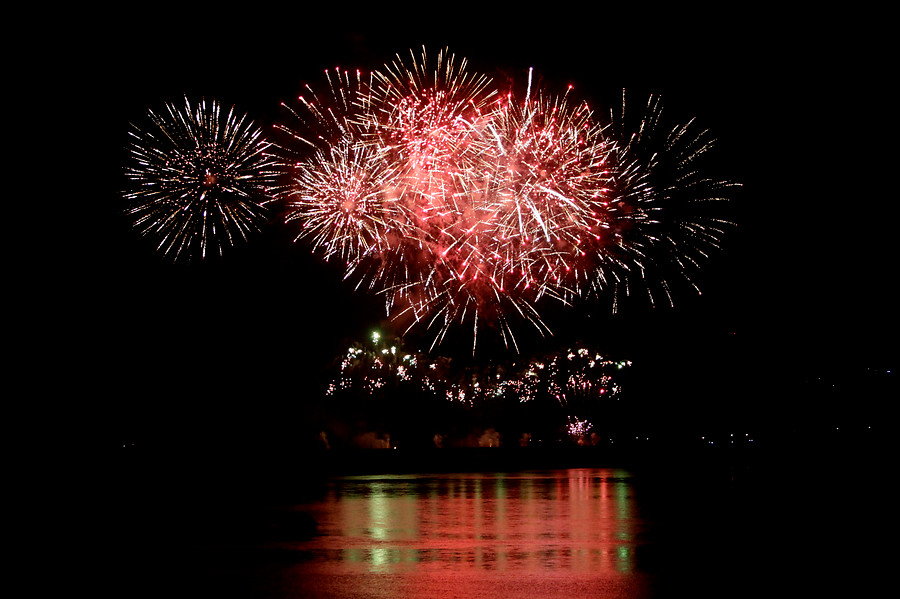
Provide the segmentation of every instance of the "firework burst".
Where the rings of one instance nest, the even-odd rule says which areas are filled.
[[[132,126],[128,148],[129,162],[125,170],[128,188],[123,195],[130,205],[127,211],[140,233],[156,240],[158,249],[170,258],[197,257],[204,259],[213,254],[221,254],[224,248],[247,238],[265,219],[264,205],[271,200],[269,193],[278,176],[277,161],[269,152],[270,146],[253,122],[231,109],[225,114],[217,101],[201,101],[194,106],[186,97],[184,106],[167,103],[163,112],[149,111],[150,127]]]
[[[282,195],[289,205],[288,221],[300,221],[299,238],[310,239],[316,252],[343,260],[347,276],[383,295],[389,316],[435,331],[434,342],[439,343],[451,327],[468,322],[473,328],[473,351],[481,322],[498,328],[507,346],[516,346],[515,321],[523,320],[547,334],[538,304],[546,298],[565,304],[592,294],[623,291],[654,277],[668,295],[668,282],[658,274],[670,267],[685,275],[720,239],[726,222],[694,212],[693,206],[716,198],[729,184],[703,178],[694,167],[710,145],[705,133],[694,134],[690,123],[662,135],[659,106],[653,98],[636,131],[628,129],[623,112],[604,124],[569,89],[559,96],[533,86],[530,70],[524,99],[498,92],[489,78],[468,72],[466,63],[442,51],[432,62],[424,52],[406,61],[399,58],[367,77],[339,70],[328,76],[330,95],[324,103],[310,90],[312,100],[300,99],[302,111],[291,110],[300,127],[282,127],[308,154],[285,162],[294,174]],[[284,147],[300,156],[292,144]]]
[[[368,258],[379,255],[383,249],[385,235],[389,233],[388,215],[384,208],[384,193],[392,178],[392,167],[358,142],[364,131],[354,119],[368,87],[362,80],[360,72],[353,73],[337,70],[324,72],[329,83],[330,96],[322,100],[310,86],[305,86],[308,94],[298,97],[300,108],[282,104],[292,117],[292,122],[275,127],[287,138],[279,146],[282,158],[282,168],[288,175],[286,184],[279,188],[279,196],[287,207],[286,222],[297,221],[301,227],[294,240],[311,241],[314,250],[324,256],[326,260],[338,257],[351,272]]]
[[[494,305],[492,293],[477,284],[485,258],[479,239],[491,235],[490,208],[483,200],[484,194],[481,184],[480,158],[486,152],[484,137],[478,134],[492,118],[494,92],[487,77],[468,72],[466,62],[444,52],[438,53],[432,70],[424,49],[420,57],[412,54],[406,63],[399,57],[373,76],[373,91],[361,116],[368,133],[363,140],[385,161],[396,166],[396,181],[390,196],[398,217],[393,221],[403,233],[390,239],[388,255],[400,258],[389,262],[380,281],[388,304],[400,317],[409,316],[413,322],[440,323],[438,340],[452,323],[473,315]]]
[[[622,241],[615,250],[603,256],[610,268],[598,269],[592,291],[602,294],[609,289],[615,299],[623,290],[627,295],[632,289],[643,288],[654,305],[661,301],[672,306],[671,281],[676,278],[685,280],[699,293],[699,289],[692,278],[699,267],[720,244],[726,232],[734,224],[721,217],[721,202],[729,201],[729,192],[740,184],[706,176],[702,162],[715,143],[707,130],[698,130],[693,120],[667,127],[663,123],[662,103],[659,97],[651,96],[644,107],[631,119],[624,91],[619,113],[611,111],[610,126],[617,143],[612,156],[614,179],[612,196],[618,209],[627,215],[615,228],[615,233]]]
[[[597,239],[602,225],[609,178],[606,163],[611,146],[586,103],[571,105],[568,91],[561,97],[547,97],[539,92],[532,98],[530,74],[528,92],[523,102],[517,102],[509,93],[486,130],[495,151],[485,156],[484,171],[491,172],[496,185],[495,193],[490,199],[491,211],[496,220],[495,233],[491,240],[493,262],[496,266],[493,278],[504,292],[522,295],[536,302],[545,294],[564,302],[578,293],[579,264],[591,239]]]

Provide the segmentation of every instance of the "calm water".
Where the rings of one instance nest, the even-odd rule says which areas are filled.
[[[110,579],[111,596],[318,598],[376,598],[657,597],[857,596],[871,582],[876,540],[882,542],[880,514],[866,493],[865,478],[846,471],[795,483],[796,475],[783,471],[756,475],[750,480],[683,469],[660,477],[639,475],[620,469],[580,469],[498,473],[354,476],[330,479],[313,501],[269,507],[264,511],[216,501],[215,496],[185,509],[181,497],[170,492],[141,504],[134,530],[122,529],[111,562],[96,562],[101,576]],[[163,496],[170,509],[156,509]]]
[[[294,547],[306,554],[307,560],[291,569],[302,595],[320,597],[484,597],[532,595],[546,597],[602,596],[647,597],[648,580],[636,564],[636,554],[647,531],[647,523],[640,512],[629,474],[618,470],[569,470],[510,474],[351,477],[333,481],[323,499],[308,508],[319,524],[320,535]]]

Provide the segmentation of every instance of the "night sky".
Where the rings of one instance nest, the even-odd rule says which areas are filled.
[[[431,54],[445,47],[469,60],[471,70],[522,83],[530,66],[551,91],[570,84],[601,114],[627,90],[637,98],[661,93],[667,115],[680,121],[693,117],[717,139],[714,163],[719,176],[743,183],[729,209],[738,225],[700,273],[701,297],[682,292],[674,307],[652,310],[637,301],[613,316],[597,305],[552,317],[559,344],[578,337],[637,362],[654,382],[644,399],[668,415],[721,414],[729,426],[736,418],[759,424],[794,408],[791,385],[807,378],[896,366],[895,265],[892,166],[895,120],[888,84],[894,69],[882,15],[805,14],[679,11],[652,15],[600,8],[585,12],[566,5],[545,6],[523,15],[446,4],[424,12],[360,15],[351,10],[283,12],[241,7],[207,16],[150,6],[109,15],[77,15],[69,43],[59,49],[63,68],[51,114],[79,174],[51,194],[68,220],[58,254],[49,258],[63,269],[47,283],[62,337],[45,356],[74,388],[84,391],[94,439],[112,443],[130,436],[165,436],[173,430],[218,429],[220,438],[265,437],[272,428],[287,435],[326,360],[384,320],[380,301],[341,282],[337,267],[321,263],[278,222],[215,265],[171,265],[130,229],[119,196],[128,123],[168,100],[206,96],[237,107],[267,128],[283,117],[278,104],[293,101],[304,83],[323,89],[325,68],[373,69],[424,44]]]

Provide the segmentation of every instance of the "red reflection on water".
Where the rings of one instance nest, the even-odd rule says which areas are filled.
[[[604,469],[589,469],[509,474],[367,477],[354,477],[335,482],[326,499],[312,508],[324,534],[304,545],[322,569],[332,574],[356,572],[414,574],[413,578],[446,576],[448,572],[507,572],[523,574],[564,575],[587,573],[609,577],[628,576],[632,571],[637,520],[630,482],[624,472]]]

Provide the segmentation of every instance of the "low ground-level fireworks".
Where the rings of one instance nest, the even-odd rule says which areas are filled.
[[[370,340],[352,344],[334,363],[331,378],[321,398],[322,404],[323,424],[335,442],[377,448],[385,445],[454,447],[463,446],[513,446],[568,441],[581,444],[596,442],[603,423],[599,422],[605,407],[618,402],[622,392],[621,381],[631,365],[631,361],[611,359],[585,344],[517,361],[505,360],[482,366],[462,365],[450,357],[412,351],[405,348],[401,339],[385,338],[375,334]]]

